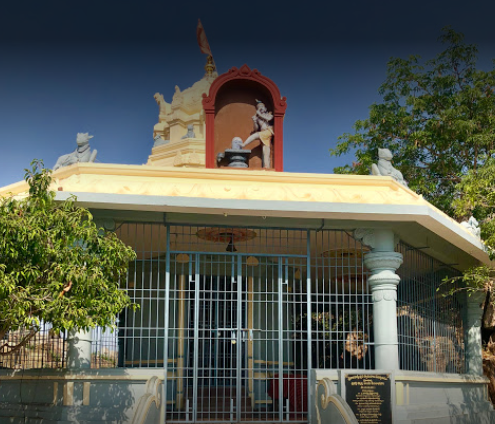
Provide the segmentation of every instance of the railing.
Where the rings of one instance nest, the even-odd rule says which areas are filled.
[[[9,332],[3,340],[0,340],[0,368],[22,369],[39,368],[63,368],[66,364],[66,350],[67,352],[66,338],[64,333],[54,333],[49,325],[43,324],[40,329],[26,344],[19,348],[16,348],[30,332],[29,330],[19,330]]]
[[[407,245],[401,244],[399,250],[404,255],[404,262],[398,272],[401,277],[401,281],[398,287],[398,327],[400,367],[404,370],[456,373],[463,373],[465,356],[464,350],[463,325],[461,314],[461,306],[455,296],[449,294],[450,289],[458,283],[454,282],[442,285],[443,280],[460,275],[458,271]]]
[[[119,329],[113,333],[103,329],[93,329],[92,368],[124,367],[165,367],[165,340],[168,335],[170,343],[178,337],[177,328],[165,335],[165,317],[166,301],[178,303],[181,292],[166,294],[167,240],[175,253],[169,264],[170,272],[178,277],[190,273],[189,264],[181,264],[178,255],[185,251],[201,252],[201,263],[197,264],[199,273],[212,274],[226,256],[236,254],[225,234],[234,234],[233,243],[238,252],[260,258],[264,282],[277,275],[280,269],[287,274],[290,287],[283,288],[283,302],[290,302],[291,313],[283,324],[282,338],[291,351],[291,361],[298,370],[305,370],[308,366],[325,369],[348,368],[372,369],[374,365],[373,332],[373,310],[367,281],[368,273],[362,262],[367,250],[345,230],[291,230],[250,228],[235,232],[228,229],[186,226],[166,226],[158,224],[124,223],[118,229],[118,236],[135,249],[139,258],[132,263],[123,286],[135,302],[142,306],[137,311],[125,310],[119,318]],[[402,278],[398,288],[398,326],[400,367],[405,370],[459,373],[464,370],[463,326],[456,296],[447,296],[441,283],[445,277],[459,275],[456,270],[402,243],[399,249],[405,260],[398,272]],[[7,351],[22,339],[26,331],[10,332],[1,343],[6,346],[0,354],[0,367],[24,369],[33,368],[61,368],[66,366],[67,343],[65,334],[55,334],[45,325],[23,348],[6,355]],[[260,376],[263,371],[260,362],[279,362],[268,358],[252,358],[252,376]],[[183,303],[192,301],[193,292],[183,289]],[[176,306],[169,306],[177,314],[186,313]],[[184,337],[191,337],[190,328],[183,329]],[[177,367],[177,358],[172,355],[173,367]],[[284,264],[278,264],[276,258],[284,258]],[[185,274],[180,274],[179,267],[185,267]],[[246,302],[260,301],[249,297]],[[179,318],[170,316],[171,323]],[[270,370],[272,375],[281,370]],[[172,279],[173,285],[181,283]]]

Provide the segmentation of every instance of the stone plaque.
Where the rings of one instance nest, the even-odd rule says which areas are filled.
[[[345,374],[345,394],[346,400],[356,417],[359,424],[392,424],[392,403],[391,380],[390,374]]]

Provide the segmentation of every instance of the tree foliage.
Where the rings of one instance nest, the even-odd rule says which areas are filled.
[[[495,259],[495,159],[491,157],[483,161],[483,164],[476,169],[469,170],[458,185],[457,188],[460,193],[459,197],[453,203],[457,216],[474,216],[480,224],[481,235],[491,259]]]
[[[38,330],[41,321],[50,323],[55,331],[76,328],[87,330],[96,326],[114,326],[116,315],[125,307],[131,304],[129,297],[119,286],[119,279],[125,275],[129,262],[135,258],[133,250],[122,243],[114,233],[97,228],[89,211],[76,205],[74,197],[61,203],[55,201],[55,193],[50,191],[51,171],[43,168],[42,162],[34,160],[30,170],[26,169],[25,178],[29,185],[29,196],[19,200],[12,196],[0,198],[0,341],[7,332],[23,328],[32,329],[22,344]]]
[[[495,69],[487,72],[476,69],[477,47],[463,42],[463,35],[447,27],[443,31],[440,40],[447,48],[433,59],[422,62],[419,56],[410,56],[406,59],[393,58],[389,61],[386,80],[379,89],[383,102],[371,105],[368,119],[355,121],[353,134],[347,133],[340,136],[336,148],[331,150],[331,154],[337,156],[354,151],[357,159],[353,164],[335,168],[336,173],[368,174],[372,163],[376,162],[378,147],[390,149],[394,155],[394,164],[403,174],[411,189],[421,194],[433,204],[453,216],[452,199],[458,198],[460,178],[470,169],[475,170],[493,156],[495,137]]]
[[[470,170],[462,177],[461,181],[457,186],[459,196],[454,200],[453,205],[455,213],[458,217],[469,216],[475,217],[480,225],[481,237],[491,260],[495,260],[495,158],[491,157],[482,161],[482,165]],[[487,293],[487,300],[486,304],[490,303],[495,304],[495,294],[494,292],[495,282],[494,278],[495,272],[494,266],[482,265],[470,268],[464,272],[462,277],[465,289],[470,293],[478,291],[483,291]],[[483,322],[488,322],[495,323],[495,316],[489,318],[485,317]],[[493,314],[495,310],[485,307],[485,313]]]

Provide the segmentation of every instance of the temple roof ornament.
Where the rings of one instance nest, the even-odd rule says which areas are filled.
[[[383,148],[385,149],[379,148],[378,153],[379,159],[377,164],[372,164],[371,171],[373,175],[380,176],[389,176],[401,184],[407,187],[407,183],[404,179],[402,173],[393,166],[391,162],[393,158],[393,155],[389,149]]]
[[[195,83],[190,87],[182,91],[176,86],[171,105],[172,112],[179,110],[190,115],[201,113],[203,109],[202,104],[202,97],[203,93],[208,93],[211,85],[215,77],[206,75],[203,78]]]
[[[461,223],[460,225],[467,229],[469,231],[476,237],[480,238],[481,236],[479,225],[478,221],[472,216],[467,220],[462,222]]]
[[[216,71],[216,67],[214,63],[212,55],[207,57],[207,62],[205,66],[205,70],[206,72],[205,77],[211,77],[215,78],[219,75],[218,74]]]
[[[89,133],[78,133],[76,138],[77,148],[74,152],[64,155],[60,156],[57,161],[53,168],[54,171],[60,168],[71,165],[76,163],[85,162],[94,162],[97,154],[97,150],[90,150],[89,140],[95,136],[89,136]]]

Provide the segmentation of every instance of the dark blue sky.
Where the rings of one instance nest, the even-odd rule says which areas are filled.
[[[465,34],[467,41],[478,44],[480,51],[479,67],[488,69],[495,54],[495,33],[492,22],[495,15],[495,2],[436,1],[424,2],[373,1],[321,2],[235,2],[137,1],[133,2],[104,0],[79,2],[65,1],[19,1],[0,6],[0,187],[22,179],[24,169],[33,158],[42,158],[47,166],[53,166],[58,156],[74,151],[76,132],[89,132],[94,136],[91,145],[98,150],[97,162],[143,164],[151,152],[153,125],[157,122],[158,108],[153,98],[155,92],[161,92],[170,102],[176,85],[184,90],[203,76],[205,56],[200,53],[195,36],[197,19],[201,18],[220,73],[247,63],[275,81],[288,102],[285,126],[285,171],[331,173],[334,167],[353,159],[331,158],[327,150],[335,145],[338,136],[351,130],[354,120],[366,118],[369,104],[379,100],[377,89],[385,77],[388,57],[415,54],[428,58],[443,49],[437,40],[443,26],[449,25]]]

